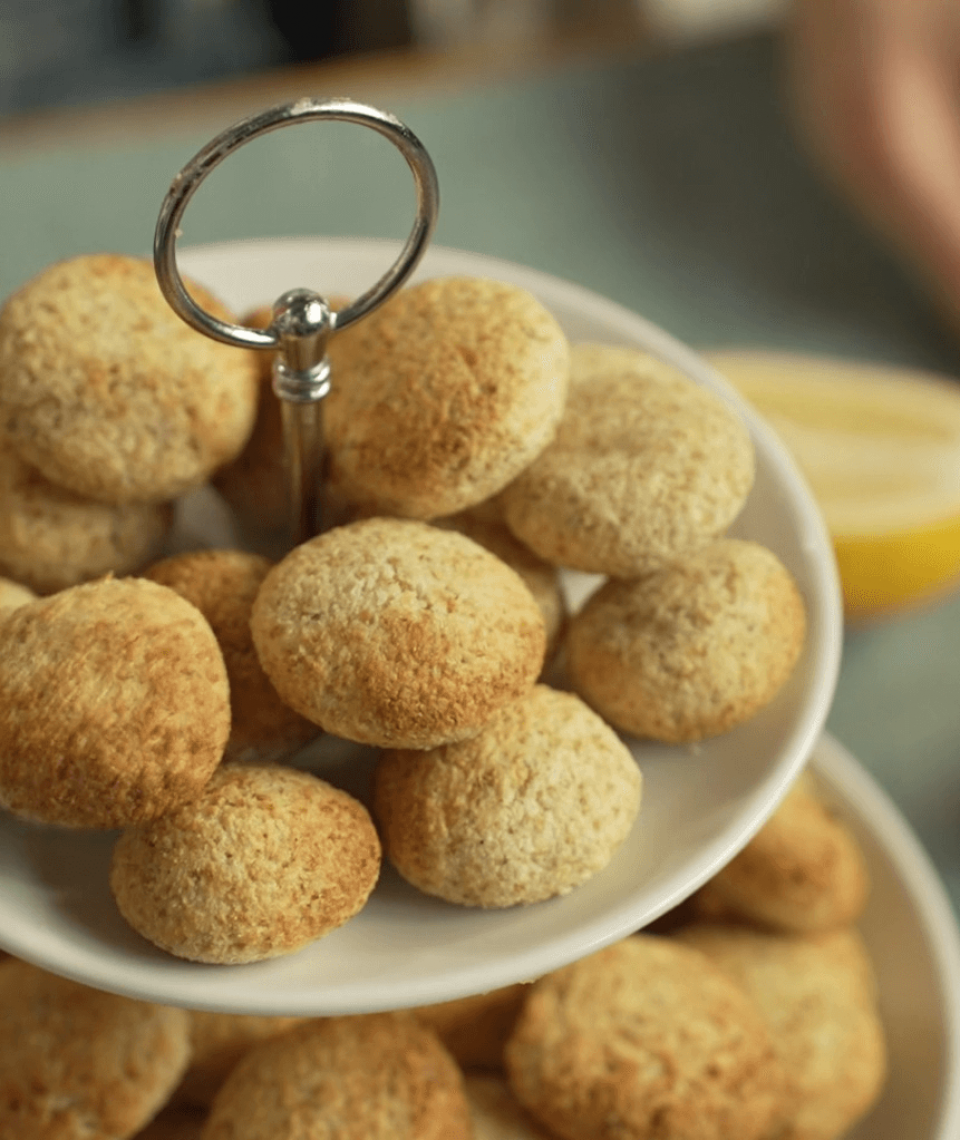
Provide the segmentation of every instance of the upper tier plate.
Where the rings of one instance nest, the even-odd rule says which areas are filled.
[[[294,955],[252,965],[219,967],[179,961],[155,949],[126,927],[109,894],[107,869],[114,836],[27,825],[6,816],[0,823],[0,944],[13,953],[96,987],[171,1004],[245,1013],[326,1014],[371,1011],[439,1001],[534,977],[638,929],[682,900],[739,850],[775,808],[818,740],[832,699],[840,657],[842,626],[840,596],[829,538],[808,489],[782,445],[697,355],[637,315],[585,289],[507,262],[448,249],[432,248],[421,263],[417,277],[457,274],[491,277],[529,289],[553,311],[572,339],[630,345],[656,353],[731,402],[748,422],[757,451],[757,481],[733,533],[759,541],[775,551],[797,579],[808,608],[809,638],[792,678],[775,702],[746,726],[695,747],[664,747],[644,742],[631,744],[646,779],[639,821],[607,870],[564,898],[504,911],[468,910],[422,895],[386,869],[367,907],[344,927]],[[391,265],[400,247],[394,243],[347,239],[238,242],[183,250],[179,260],[183,273],[203,282],[241,313],[297,286],[353,296],[365,290]],[[180,546],[229,544],[236,541],[229,517],[216,496],[206,490],[185,500],[178,520]],[[327,739],[298,761],[362,795],[371,757],[368,750]],[[591,584],[580,575],[568,575],[569,592],[576,599]]]

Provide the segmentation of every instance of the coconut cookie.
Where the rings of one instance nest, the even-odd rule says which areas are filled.
[[[232,725],[223,759],[234,761],[268,761],[296,751],[318,735],[318,728],[284,704],[261,667],[250,631],[250,615],[257,592],[272,564],[267,558],[243,551],[218,549],[192,552],[167,558],[145,569],[144,576],[176,591],[197,607],[209,622],[223,653],[230,689]]]
[[[375,885],[380,869],[380,844],[366,808],[350,795],[307,773],[277,766],[234,765],[220,768],[199,797],[151,823],[126,830],[117,841],[111,863],[110,884],[120,912],[133,928],[163,950],[189,960],[216,963],[252,962],[293,952],[342,925],[363,907]]]
[[[119,575],[133,572],[155,555],[173,523],[173,506],[163,503],[129,503],[115,506],[86,498],[53,484],[9,450],[0,451],[0,571],[45,595],[112,572]]]
[[[133,1000],[95,990],[16,960],[0,965],[0,1089],[0,1135],[11,1140],[79,1140],[135,1136],[166,1103],[189,1061],[189,1016],[184,1010]]]
[[[640,809],[641,775],[632,755],[614,731],[576,696],[538,685],[529,694],[497,711],[475,737],[427,751],[391,750],[383,752],[373,777],[373,811],[381,831],[387,857],[405,879],[425,892],[465,906],[502,907],[535,902],[569,892],[605,867],[627,835]]]
[[[537,604],[517,573],[495,556],[463,535],[411,520],[371,518],[334,529],[293,549],[266,577],[254,604],[250,626],[261,663],[285,703],[332,733],[361,743],[400,748],[428,748],[476,734],[497,709],[530,690],[543,665],[546,641],[544,622]]]
[[[324,412],[334,478],[348,498],[384,513],[426,519],[454,513],[496,493],[517,475],[552,439],[564,408],[569,376],[569,345],[557,321],[534,296],[515,286],[480,278],[443,276],[405,288],[367,318],[333,337],[330,347],[333,385]]]
[[[751,996],[763,1013],[784,1073],[784,1126],[775,1136],[780,1140],[838,1140],[870,1109],[881,1091],[886,1074],[886,1043],[876,1004],[872,967],[859,935],[850,928],[804,939],[737,927],[703,924],[682,930],[675,936],[708,956]]]
[[[174,313],[159,290],[151,262],[102,252],[51,264],[9,298],[0,312],[0,430],[22,459],[39,469],[49,480],[81,495],[111,503],[167,501],[206,481],[215,469],[234,458],[243,447],[254,423],[257,392],[256,366],[251,353],[216,342],[191,328]],[[209,313],[232,324],[235,318],[218,300],[193,283],[188,288]]]
[[[250,1051],[233,1071],[214,1101],[202,1140],[344,1140],[472,1140],[470,1117],[461,1074],[433,1033],[408,1014],[386,1013],[361,1016],[319,1018]]]
[[[775,697],[791,674],[804,644],[806,628],[805,605],[794,579],[772,551],[754,542],[724,538],[689,558],[636,581],[609,580],[598,589],[571,620],[566,638],[567,666],[573,688],[609,722],[627,733],[670,743],[693,742],[723,733],[749,720]]]
[[[656,570],[720,537],[739,513],[754,481],[754,451],[749,433],[735,412],[720,397],[647,354],[627,348],[588,344],[574,346],[567,406],[555,440],[503,491],[502,504],[507,524],[522,541],[550,563],[629,579]]]
[[[107,578],[79,585],[5,613],[0,628],[0,802],[14,813],[45,822],[77,827],[114,828],[153,819],[198,795],[220,762],[230,729],[229,689],[223,657],[212,629],[197,609],[173,591],[148,580]]]
[[[790,933],[813,933],[847,926],[861,916],[869,891],[869,876],[864,854],[851,828],[824,803],[811,776],[804,774],[767,822],[744,849],[714,875],[690,900],[690,908],[702,918],[739,920]]]
[[[507,1075],[514,1093],[537,1120],[563,1140],[606,1140],[612,1136],[641,1140],[766,1140],[779,1120],[784,1080],[763,1016],[741,987],[705,955],[690,947],[655,936],[637,934],[538,980],[525,1002],[505,1052]]]

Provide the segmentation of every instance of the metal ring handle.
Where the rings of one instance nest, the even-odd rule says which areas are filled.
[[[439,206],[439,191],[434,164],[419,139],[395,116],[347,98],[320,100],[305,98],[252,115],[235,124],[205,145],[175,177],[161,207],[154,236],[154,262],[158,283],[167,301],[183,320],[204,334],[236,347],[268,350],[280,348],[280,337],[274,329],[262,330],[225,322],[204,311],[186,291],[176,263],[176,240],[185,208],[206,176],[234,151],[258,136],[302,121],[321,120],[345,121],[370,127],[390,140],[400,150],[413,174],[417,197],[417,213],[413,229],[393,266],[368,290],[331,318],[332,328],[343,329],[376,308],[410,276],[426,248],[434,228]]]

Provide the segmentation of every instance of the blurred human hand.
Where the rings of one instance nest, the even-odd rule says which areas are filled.
[[[791,103],[799,127],[815,156],[864,214],[912,263],[941,307],[960,330],[960,0],[794,0],[787,19],[787,74]]]

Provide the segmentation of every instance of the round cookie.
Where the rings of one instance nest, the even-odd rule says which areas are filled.
[[[498,1070],[502,1068],[504,1047],[529,987],[529,983],[517,983],[491,991],[448,1001],[414,1008],[412,1012],[435,1031],[444,1045],[463,1070],[476,1069]]]
[[[81,495],[111,503],[169,500],[206,481],[214,470],[235,457],[243,447],[254,423],[257,390],[256,365],[250,352],[223,345],[192,329],[174,313],[159,290],[152,264],[147,260],[100,252],[52,264],[15,292],[0,310],[0,429],[18,454],[52,481]],[[235,320],[228,310],[205,290],[193,283],[189,290],[211,314],[229,322]]]
[[[0,1088],[0,1135],[11,1140],[86,1140],[110,1137],[131,1137],[144,1127],[166,1102],[185,1069],[189,1056],[189,1016],[184,1010],[142,1002],[98,991],[46,972],[24,962],[12,961],[0,965]]]
[[[189,960],[224,964],[256,961],[291,953],[342,925],[363,907],[379,877],[381,846],[366,809],[350,795],[305,772],[278,766],[232,765],[218,769],[200,797],[143,826],[124,831],[114,847],[109,882],[120,912],[136,931],[167,952]]]
[[[690,909],[700,917],[743,921],[790,933],[814,933],[848,926],[861,915],[869,892],[869,876],[864,854],[852,830],[819,798],[814,780],[805,773],[753,839],[690,899]]]
[[[754,446],[745,425],[721,398],[650,355],[626,348],[588,344],[574,346],[566,409],[555,439],[503,492],[502,504],[507,524],[528,547],[553,564],[630,579],[654,571],[720,537],[738,514],[753,484]]]
[[[567,667],[572,687],[609,722],[626,733],[670,743],[693,742],[723,733],[747,721],[773,700],[789,677],[805,642],[806,620],[804,603],[794,580],[775,554],[757,543],[724,538],[679,563],[636,581],[607,580],[571,619],[566,637]]]
[[[316,1019],[250,1051],[233,1071],[214,1101],[202,1140],[396,1140],[473,1140],[469,1113],[460,1072],[433,1033],[408,1014],[386,1013],[361,1016]]]
[[[142,576],[173,589],[198,608],[210,624],[223,653],[230,689],[232,724],[223,759],[230,761],[272,761],[295,751],[317,736],[319,728],[283,703],[261,667],[250,631],[250,616],[256,595],[272,564],[267,558],[241,550],[201,550],[170,557],[147,567]]]
[[[708,956],[748,993],[764,1015],[785,1076],[783,1109],[785,1122],[776,1136],[780,1140],[838,1140],[875,1103],[886,1077],[886,1042],[876,1003],[872,967],[859,935],[849,928],[803,939],[739,927],[702,924],[682,929],[676,936]]]
[[[0,451],[0,571],[46,595],[111,572],[120,575],[133,572],[154,556],[172,525],[174,513],[170,503],[133,503],[113,505],[86,498],[50,482],[11,451]]]
[[[537,604],[517,573],[467,537],[413,520],[373,518],[335,528],[297,547],[268,573],[254,604],[250,627],[261,663],[285,703],[330,732],[353,741],[385,747],[428,748],[476,734],[498,708],[530,690],[543,665],[546,640],[544,622]]]
[[[373,812],[381,831],[386,856],[403,877],[423,892],[466,906],[503,907],[534,902],[565,894],[604,868],[626,837],[640,809],[641,776],[633,756],[613,730],[575,695],[537,685],[530,693],[498,710],[475,737],[431,750],[389,750],[382,753],[373,776]]]
[[[7,609],[14,609],[36,599],[37,595],[30,588],[8,578],[0,577],[0,610]]]
[[[407,287],[367,318],[331,338],[332,387],[324,412],[334,479],[349,499],[383,513],[429,520],[456,512],[491,496],[515,477],[552,439],[564,410],[569,376],[569,344],[557,321],[535,297],[516,286],[474,277],[440,277]]]
[[[562,1140],[606,1140],[612,1136],[642,1140],[766,1140],[779,1118],[783,1079],[764,1019],[752,1000],[723,971],[695,949],[657,936],[634,935],[539,980],[529,993],[505,1052],[507,1075],[514,1093],[535,1118]]]
[[[191,1059],[186,1073],[173,1098],[177,1103],[195,1108],[207,1108],[233,1068],[252,1047],[264,1041],[269,1040],[301,1024],[303,1018],[287,1016],[246,1015],[196,1010],[191,1012]]]
[[[198,795],[221,760],[230,727],[229,689],[223,657],[212,630],[198,610],[170,589],[145,580],[104,578],[67,589],[4,614],[0,627],[0,800],[13,813],[44,822],[76,827],[115,828],[149,820]]]

